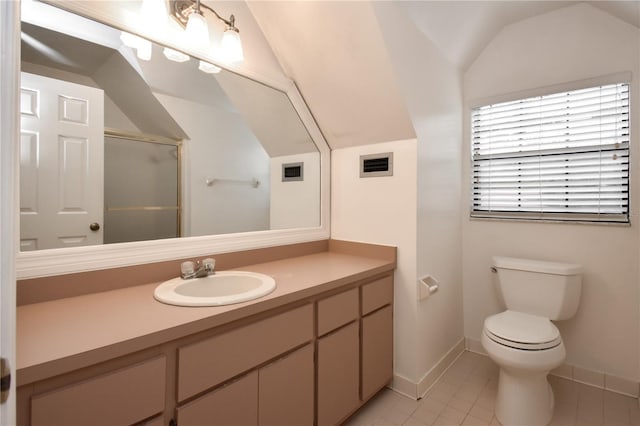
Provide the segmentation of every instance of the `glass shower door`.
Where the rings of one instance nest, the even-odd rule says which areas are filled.
[[[157,142],[126,135],[105,134],[104,181],[105,212],[104,219],[104,243],[114,243],[160,239],[177,237],[181,235],[180,222],[181,207],[180,198],[180,143]]]

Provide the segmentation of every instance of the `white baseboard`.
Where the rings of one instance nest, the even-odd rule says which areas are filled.
[[[453,363],[465,350],[465,339],[463,338],[452,347],[417,383],[401,375],[395,374],[391,386],[391,388],[395,391],[416,400],[422,398],[437,380]]]
[[[551,371],[550,374],[581,383],[618,393],[636,398],[640,397],[640,384],[639,382],[592,370],[568,364],[564,364],[559,367]],[[487,355],[480,341],[473,339],[465,338],[465,348],[469,351],[484,355]]]
[[[413,382],[409,379],[405,377],[398,374],[394,374],[394,376],[390,388],[396,392],[415,400],[418,399],[417,392],[417,384]]]

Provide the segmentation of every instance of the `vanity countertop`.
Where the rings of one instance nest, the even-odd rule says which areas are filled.
[[[395,258],[370,257],[362,253],[348,253],[327,251],[308,255],[246,266],[235,269],[258,272],[272,276],[277,282],[277,288],[267,296],[248,302],[218,307],[181,307],[164,304],[154,300],[153,291],[159,282],[97,293],[19,306],[17,310],[17,385],[21,386],[131,353],[266,311],[338,288],[343,285],[392,271],[395,267]]]

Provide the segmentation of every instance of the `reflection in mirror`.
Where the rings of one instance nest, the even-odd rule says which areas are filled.
[[[120,31],[44,4],[27,2],[22,14],[20,214],[22,251],[98,244],[279,229],[316,227],[320,225],[320,154],[285,93],[229,71],[202,67],[197,59],[175,62],[161,45],[153,45],[151,60],[142,60],[120,40]],[[301,173],[295,180],[290,173]]]
[[[180,236],[181,213],[180,202],[180,146],[170,141],[164,143],[140,140],[134,135],[126,135],[112,131],[106,131],[104,141],[104,243],[114,243],[176,237]]]

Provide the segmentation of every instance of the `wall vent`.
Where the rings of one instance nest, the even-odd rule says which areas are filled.
[[[299,181],[304,181],[304,162],[297,162],[295,163],[287,163],[282,165],[282,182]]]
[[[393,152],[386,152],[388,153],[383,153],[364,155],[360,156],[360,177],[370,177],[393,176]]]

